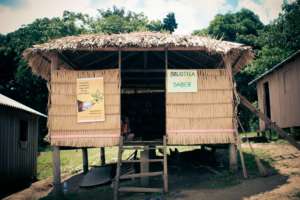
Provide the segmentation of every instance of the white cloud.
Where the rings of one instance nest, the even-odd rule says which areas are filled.
[[[93,9],[91,9],[89,1],[85,0],[75,0],[77,1],[71,0],[26,0],[23,6],[18,7],[14,8],[5,6],[0,6],[0,33],[7,33],[15,30],[24,24],[28,24],[37,18],[46,17],[62,16],[63,11],[65,10],[85,12],[93,12]]]
[[[176,17],[178,24],[178,28],[175,33],[183,34],[191,33],[194,30],[206,27],[216,14],[220,13],[224,13],[228,11],[235,11],[244,7],[252,10],[259,15],[262,21],[266,23],[278,16],[281,6],[282,0],[265,0],[261,3],[255,3],[254,0],[240,0],[236,8],[231,7],[226,0],[211,0],[207,1],[195,0],[23,0],[25,1],[24,5],[13,8],[0,5],[0,33],[7,33],[15,30],[23,24],[27,24],[31,22],[36,18],[47,17],[61,16],[64,10],[76,11],[94,15],[96,13],[96,9],[103,9],[110,8],[114,5],[138,12],[143,12],[151,19],[162,19],[169,12],[175,12]]]
[[[240,0],[236,9],[238,10],[242,8],[246,8],[251,10],[259,16],[261,21],[266,24],[275,19],[279,14],[281,10],[281,6],[283,2],[283,0],[264,0],[261,2],[255,2],[252,0]]]
[[[175,33],[183,34],[187,34],[192,32],[193,30],[206,27],[211,19],[218,13],[228,10],[228,5],[226,5],[226,0],[212,0],[208,1],[190,0],[146,0],[142,2],[138,0],[113,0],[109,1],[96,3],[97,7],[111,7],[115,5],[126,8],[126,9],[138,12],[142,12],[151,19],[162,19],[170,12],[174,12],[175,14],[178,25],[179,25]]]

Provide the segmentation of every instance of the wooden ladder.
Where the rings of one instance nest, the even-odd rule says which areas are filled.
[[[167,159],[167,139],[164,135],[163,141],[128,141],[124,143],[123,137],[121,135],[120,139],[118,152],[118,156],[116,173],[114,185],[114,200],[119,200],[119,192],[131,192],[152,193],[159,193],[168,192],[168,182]],[[140,163],[143,162],[149,163],[158,162],[163,162],[163,171],[151,172],[145,172],[130,174],[121,175],[121,169],[123,163]],[[120,187],[120,180],[129,179],[149,177],[153,177],[154,176],[161,176],[163,181],[163,188],[138,187]],[[158,149],[163,149],[163,159],[155,159],[123,160],[122,155],[125,150],[136,150],[139,149],[143,150]],[[157,147],[157,145],[162,145],[162,147]]]

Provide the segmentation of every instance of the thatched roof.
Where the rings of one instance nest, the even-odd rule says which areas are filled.
[[[52,40],[47,43],[35,45],[31,48],[26,49],[23,54],[24,58],[28,61],[33,70],[33,71],[46,78],[48,77],[44,69],[41,68],[49,67],[49,54],[53,52],[74,51],[100,51],[111,50],[116,51],[120,50],[124,51],[137,50],[154,50],[161,51],[166,49],[171,50],[188,50],[188,49],[208,52],[212,54],[219,54],[223,56],[228,55],[235,58],[233,61],[236,65],[237,68],[240,68],[249,62],[254,57],[250,47],[237,43],[223,41],[208,37],[185,35],[173,35],[166,33],[140,32],[136,32],[134,33],[112,34],[111,35],[99,34],[88,34],[84,35],[63,37],[63,38]]]

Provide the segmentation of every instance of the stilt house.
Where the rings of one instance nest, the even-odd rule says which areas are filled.
[[[56,146],[89,147],[101,147],[118,145],[121,132],[121,124],[123,120],[129,120],[131,131],[142,140],[159,139],[166,135],[168,145],[230,144],[236,145],[236,131],[235,118],[236,106],[234,98],[234,86],[233,75],[237,72],[253,58],[251,48],[241,44],[223,41],[207,37],[195,36],[182,36],[165,33],[138,32],[111,35],[97,34],[71,36],[53,40],[47,43],[34,46],[24,51],[24,56],[34,72],[48,81],[49,94],[48,123],[51,145]]]
[[[136,33],[105,35],[101,34],[73,36],[53,40],[48,43],[37,45],[25,51],[24,56],[34,72],[48,81],[49,95],[48,109],[49,114],[48,123],[51,145],[82,147],[92,147],[113,146],[118,144],[121,131],[121,119],[124,115],[130,119],[131,129],[137,136],[145,140],[155,138],[161,138],[167,134],[169,145],[181,145],[235,143],[234,110],[233,82],[232,75],[238,71],[252,59],[253,55],[250,47],[235,43],[222,41],[206,37],[194,36],[178,36],[165,33]],[[100,100],[95,104],[92,96],[82,105],[87,107],[99,104],[99,109],[92,110],[84,116],[79,112],[80,90],[85,90],[85,87],[95,87]]]

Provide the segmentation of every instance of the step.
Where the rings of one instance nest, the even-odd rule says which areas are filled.
[[[153,150],[160,149],[164,149],[164,147],[162,146],[158,146],[160,147],[154,146],[155,147],[151,146],[152,147],[146,146],[124,146],[119,148],[121,148],[121,150],[138,150],[136,149],[140,150],[138,149],[145,150],[151,150],[149,149]]]
[[[154,162],[162,162],[165,160],[161,159],[147,159],[142,161],[145,162],[151,163]],[[140,160],[123,160],[120,162],[125,163],[138,163],[143,162]]]
[[[163,141],[159,141],[161,140],[157,141],[126,141],[125,140],[124,145],[163,145]]]
[[[127,179],[136,178],[145,177],[158,176],[163,175],[163,172],[161,171],[157,172],[149,172],[141,173],[131,174],[125,175],[121,175],[119,179]]]
[[[150,193],[154,193],[158,192],[159,193],[163,193],[163,189],[159,188],[153,188],[137,187],[121,187],[117,190],[120,192],[135,192]]]

